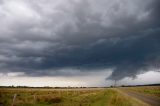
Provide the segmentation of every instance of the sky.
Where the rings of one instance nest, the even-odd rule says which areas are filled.
[[[109,86],[113,84],[116,79],[119,85],[125,85],[147,84],[160,83],[160,16],[159,12],[160,8],[160,0],[0,0],[0,86],[16,85],[23,86],[99,86]]]

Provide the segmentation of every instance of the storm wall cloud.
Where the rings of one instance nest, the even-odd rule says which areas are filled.
[[[160,2],[157,0],[101,0],[56,0],[22,0],[0,0],[0,21],[1,25],[0,30],[0,72],[4,73],[11,72],[23,72],[27,75],[32,76],[56,76],[60,75],[65,76],[71,75],[72,76],[76,75],[76,70],[80,70],[82,72],[97,72],[106,69],[112,69],[113,71],[109,79],[122,79],[125,77],[135,77],[138,73],[160,68],[158,64],[160,61],[160,23],[159,21],[160,17],[159,13]],[[71,73],[75,70],[74,74]],[[72,69],[72,72],[68,71]]]

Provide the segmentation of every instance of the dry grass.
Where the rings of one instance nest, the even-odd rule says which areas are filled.
[[[15,89],[5,89],[1,88],[0,91],[0,106],[11,106],[12,102],[13,95],[16,94],[17,94],[16,100],[14,104],[16,105],[14,106],[147,106],[140,102],[138,102],[132,98],[130,98],[118,91],[114,89],[69,89],[71,90],[65,89],[59,89],[61,90],[53,89],[23,89],[19,88]]]

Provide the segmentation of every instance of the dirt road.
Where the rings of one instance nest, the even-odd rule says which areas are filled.
[[[160,99],[155,97],[151,96],[136,92],[127,90],[122,88],[116,88],[119,90],[128,95],[140,100],[152,106],[160,106]]]

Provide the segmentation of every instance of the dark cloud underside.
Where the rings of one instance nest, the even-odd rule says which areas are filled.
[[[46,1],[44,0],[23,0],[25,1],[17,0],[0,0],[0,21],[1,25],[0,30],[0,72],[15,72],[17,71],[24,72],[29,75],[34,75],[38,76],[43,75],[56,75],[60,74],[65,76],[67,73],[61,73],[57,70],[64,69],[77,69],[83,71],[98,71],[102,69],[114,69],[110,79],[121,79],[128,76],[135,76],[141,71],[146,71],[159,68],[160,56],[160,21],[159,23],[160,16],[159,12],[160,8],[160,2],[157,0],[106,0],[59,0],[55,1],[51,0]]]

